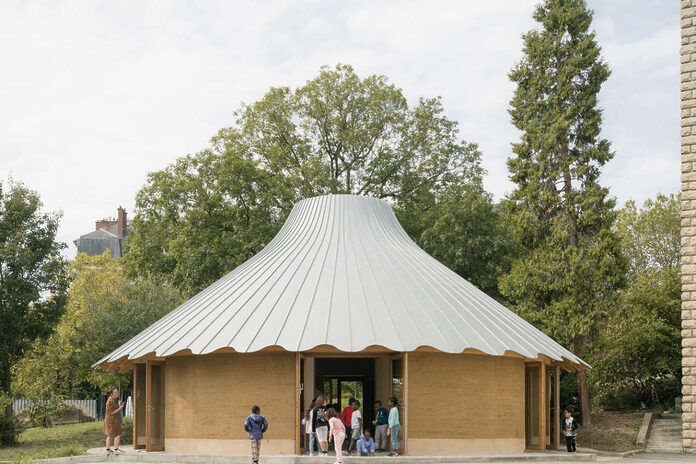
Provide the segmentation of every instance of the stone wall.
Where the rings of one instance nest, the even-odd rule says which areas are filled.
[[[685,451],[696,452],[696,0],[682,0],[681,5],[681,121],[682,181],[682,323],[683,408],[683,446]]]

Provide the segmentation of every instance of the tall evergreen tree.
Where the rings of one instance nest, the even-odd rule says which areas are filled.
[[[510,273],[501,279],[501,291],[518,309],[521,314],[580,354],[597,324],[605,314],[617,289],[623,284],[625,262],[620,253],[620,242],[612,230],[615,201],[598,182],[601,167],[613,157],[609,141],[600,137],[602,113],[597,104],[597,94],[611,73],[600,55],[600,49],[590,28],[593,14],[583,0],[546,0],[536,8],[533,17],[542,26],[523,35],[524,55],[508,76],[517,86],[509,111],[514,125],[523,132],[521,140],[513,145],[513,155],[508,161],[511,178],[517,185],[506,202],[522,254],[513,263]],[[581,370],[578,374],[579,401],[584,424],[591,423],[586,374]]]

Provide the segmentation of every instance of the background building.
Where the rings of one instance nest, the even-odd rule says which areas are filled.
[[[120,206],[118,210],[117,218],[107,218],[96,221],[95,230],[81,236],[73,242],[77,248],[78,253],[85,253],[90,256],[100,255],[108,249],[113,258],[122,256],[126,237],[132,228],[130,221],[127,220],[127,212]]]

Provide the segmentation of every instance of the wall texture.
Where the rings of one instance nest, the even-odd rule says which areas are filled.
[[[685,451],[696,452],[696,0],[682,0],[681,5],[681,29],[682,33],[681,60],[681,110],[682,192],[682,354],[683,447]]]
[[[489,453],[493,451],[501,453],[522,452],[525,447],[524,413],[525,369],[523,359],[466,354],[419,353],[408,353],[408,454],[428,454]]]
[[[171,452],[220,454],[248,454],[250,450],[248,435],[243,429],[243,424],[253,405],[257,404],[270,424],[262,445],[262,453],[277,454],[295,454],[295,353],[276,352],[272,353],[225,354],[173,357],[166,360],[165,372],[165,449]]]

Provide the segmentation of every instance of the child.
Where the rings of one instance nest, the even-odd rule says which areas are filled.
[[[322,395],[318,395],[313,412],[312,426],[318,440],[321,451],[321,456],[328,456],[328,438],[329,424],[326,416],[327,406],[327,399]]]
[[[351,397],[348,402],[348,406],[344,409],[340,417],[346,429],[346,437],[351,437],[351,425],[353,410],[352,406],[356,398]]]
[[[336,456],[335,464],[342,464],[342,446],[346,436],[346,428],[342,421],[338,417],[336,410],[332,408],[327,410],[327,416],[329,419],[330,434],[329,435],[329,442],[333,437]]]
[[[388,416],[389,412],[386,408],[382,407],[382,402],[378,400],[374,403],[376,414],[376,418],[373,422],[375,429],[375,440],[378,452],[384,452],[387,447],[387,438]]]
[[[398,407],[398,400],[394,397],[389,398],[389,405],[390,409],[388,418],[388,422],[387,435],[391,437],[391,451],[388,455],[394,457],[398,456],[398,451],[399,447],[398,442],[398,435],[400,428],[399,416]]]
[[[263,438],[263,433],[267,431],[268,427],[268,424],[264,416],[260,415],[260,408],[257,404],[252,407],[252,414],[247,417],[244,424],[244,430],[249,432],[249,437],[251,442],[252,458],[254,464],[258,464],[261,442]]]
[[[315,404],[316,398],[314,398],[310,404],[308,409],[302,421],[305,427],[305,432],[308,437],[308,443],[309,455],[313,457],[314,453],[316,437],[312,424],[313,420],[313,409]]]
[[[375,441],[371,438],[369,430],[365,430],[364,434],[360,438],[357,445],[357,448],[359,456],[368,456],[373,457],[375,452]]]
[[[361,413],[359,409],[361,403],[355,399],[351,405],[353,409],[351,420],[351,441],[348,450],[349,456],[355,448],[357,441],[361,437],[362,422],[362,418]]]
[[[567,449],[568,452],[576,452],[576,438],[577,424],[571,413],[567,407],[564,411],[565,418],[563,426]]]

